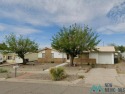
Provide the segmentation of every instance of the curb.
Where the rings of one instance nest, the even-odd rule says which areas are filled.
[[[41,84],[39,83],[44,84],[51,84],[64,85],[65,86],[72,85],[72,82],[64,81],[55,81],[47,80],[43,80],[29,79],[21,79],[12,78],[8,79],[4,79],[0,81],[14,82],[18,82],[31,83],[37,83]]]
[[[0,78],[0,81],[2,81],[6,79],[7,78]]]

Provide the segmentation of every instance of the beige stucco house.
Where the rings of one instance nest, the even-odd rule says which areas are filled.
[[[22,63],[24,61],[19,57],[18,56],[18,55],[14,53],[9,53],[5,55],[4,56],[4,60],[6,60],[6,62],[11,63]],[[25,55],[25,59],[27,59],[29,61],[34,61],[38,60],[38,53],[26,53]]]
[[[103,47],[95,47],[99,50],[97,51],[84,51],[82,55],[77,55],[79,56],[75,57],[74,62],[77,63],[89,63],[104,64],[114,64],[114,58],[115,48],[112,46],[105,46]],[[68,62],[66,61],[70,62],[69,56],[67,54],[59,52],[56,50],[51,48],[47,48],[47,47],[43,49],[38,52],[38,62],[48,63],[51,62],[59,63]]]

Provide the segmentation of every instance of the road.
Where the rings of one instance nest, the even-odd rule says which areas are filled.
[[[67,86],[63,85],[51,84],[35,83],[31,83],[15,82],[4,82],[0,81],[0,94],[89,94],[89,88],[86,88],[82,86]]]

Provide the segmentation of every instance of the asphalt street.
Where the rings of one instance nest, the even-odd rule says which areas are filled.
[[[6,82],[0,81],[0,94],[89,94],[89,88],[81,86],[71,86],[61,85],[53,84],[37,83],[32,83],[16,82]]]

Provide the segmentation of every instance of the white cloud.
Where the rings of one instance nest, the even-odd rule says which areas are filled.
[[[8,32],[13,32],[17,34],[25,35],[34,33],[39,32],[41,31],[38,30],[30,27],[22,26],[11,25],[5,24],[1,24],[0,22],[0,31],[6,32],[10,31]]]
[[[119,23],[117,24],[109,25],[102,27],[98,29],[97,28],[97,32],[104,33],[102,34],[107,34],[120,33],[125,33],[125,23]]]
[[[83,24],[88,22],[94,19],[95,18],[102,16],[106,16],[105,15],[113,6],[115,4],[121,0],[7,0],[3,0],[0,5],[1,5],[2,8],[0,10],[0,17],[9,17],[9,18],[17,20],[23,22],[29,23],[33,25],[39,25],[41,26],[53,24],[53,23],[58,25],[61,24],[72,24],[76,22],[77,23],[83,23]]]
[[[29,24],[35,26],[47,26],[55,24],[60,26],[65,25],[69,25],[74,23],[85,24],[91,24],[94,26],[96,26],[98,32],[105,31],[105,29],[108,34],[111,33],[124,32],[123,27],[122,28],[121,24],[117,25],[111,25],[109,21],[106,17],[107,14],[112,7],[118,3],[124,1],[122,0],[1,0],[0,7],[0,19],[5,18],[5,19],[7,18],[19,22],[17,23],[26,24],[24,23]],[[20,26],[16,27],[13,25],[8,26],[6,25],[5,27],[12,29],[11,31],[22,34],[28,34],[36,32],[40,32],[39,31],[33,28],[25,26]],[[0,30],[2,31],[6,28],[0,27]],[[114,30],[113,27],[113,26],[115,26]],[[101,29],[100,27],[101,25]]]

